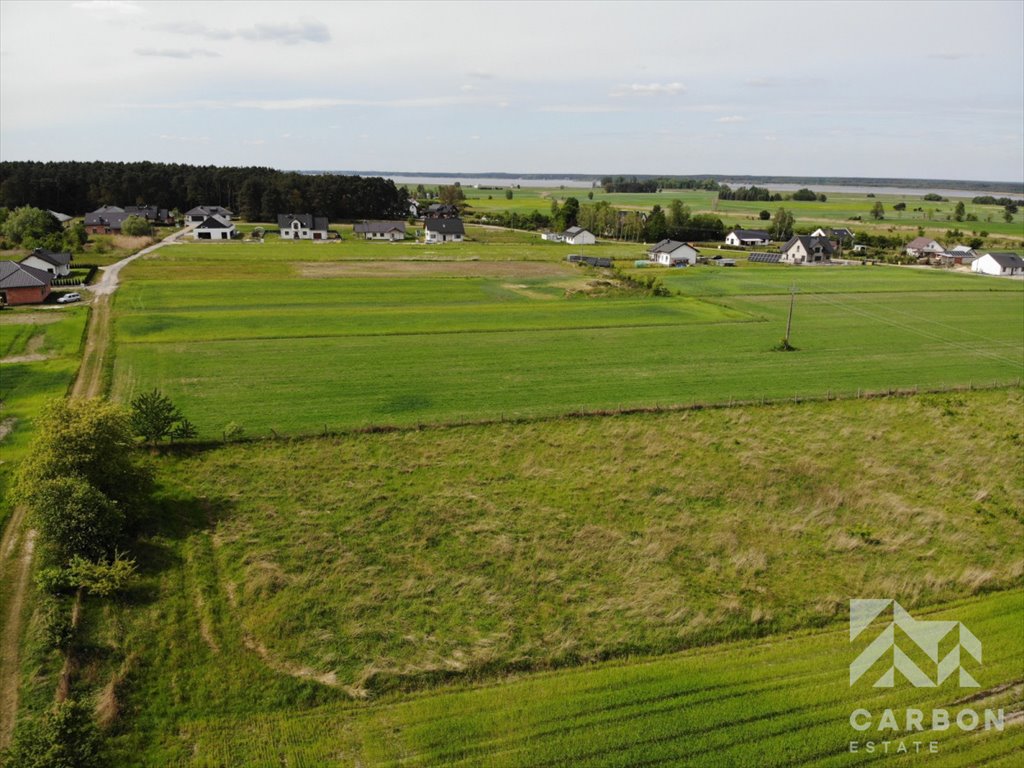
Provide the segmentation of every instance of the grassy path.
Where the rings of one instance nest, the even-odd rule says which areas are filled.
[[[14,728],[18,702],[18,663],[23,611],[30,573],[35,534],[34,530],[24,530],[24,507],[19,506],[15,510],[0,540],[0,612],[3,622],[0,632],[0,750],[8,745]]]

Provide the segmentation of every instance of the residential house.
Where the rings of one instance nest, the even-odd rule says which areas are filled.
[[[726,244],[734,246],[746,246],[763,245],[770,242],[770,236],[767,231],[755,230],[735,229],[727,234],[725,241]]]
[[[558,232],[546,231],[542,231],[541,236],[542,240],[556,242],[562,242],[562,233]]]
[[[596,243],[596,236],[588,230],[577,226],[566,228],[562,234],[561,241],[576,246],[591,245]]]
[[[460,214],[458,207],[452,204],[434,203],[427,207],[424,213],[424,217],[433,219],[444,218],[459,218]]]
[[[648,251],[648,260],[667,266],[692,265],[696,263],[698,254],[696,249],[685,243],[667,239],[661,241],[653,246]]]
[[[793,264],[820,263],[829,261],[834,252],[831,242],[827,237],[808,236],[793,236],[782,248],[781,262]]]
[[[850,230],[846,228],[819,228],[810,234],[816,237],[826,237],[832,242],[834,246],[844,245],[852,242],[854,238],[854,233]]]
[[[908,243],[906,247],[906,255],[913,257],[918,258],[942,254],[945,250],[941,244],[934,240],[926,237],[917,237]]]
[[[185,224],[202,224],[210,217],[216,217],[224,223],[229,223],[234,214],[229,210],[220,206],[198,206],[185,213]]]
[[[124,206],[124,212],[132,216],[137,216],[145,219],[152,224],[159,225],[170,225],[174,224],[174,220],[168,209],[162,209],[154,205],[150,206]]]
[[[988,252],[975,259],[971,264],[971,270],[978,273],[997,276],[1009,276],[1024,275],[1024,259],[1014,253],[1004,252]]]
[[[37,248],[18,263],[49,273],[55,277],[64,277],[70,275],[72,256],[71,252],[54,252],[41,248]]]
[[[92,212],[86,214],[84,218],[84,226],[88,234],[118,234],[121,230],[122,223],[130,215],[122,207],[105,205]]]
[[[229,221],[225,221],[217,216],[209,216],[197,227],[192,232],[193,238],[199,240],[229,240],[236,236],[236,230],[234,225]]]
[[[425,243],[463,242],[465,233],[464,226],[462,220],[457,218],[428,218],[424,220],[425,238]]]
[[[289,213],[277,215],[280,238],[288,240],[325,240],[329,238],[328,218],[316,216],[312,214],[293,214]]]
[[[73,217],[69,215],[48,209],[47,212],[52,216],[60,223],[64,225],[73,219]]]
[[[406,226],[404,222],[396,221],[365,221],[354,225],[354,234],[361,235],[368,240],[402,241],[406,235]]]
[[[8,305],[34,304],[44,302],[51,292],[51,284],[54,277],[51,273],[12,261],[0,261],[0,303]]]

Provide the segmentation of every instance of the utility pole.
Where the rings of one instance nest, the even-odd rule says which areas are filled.
[[[791,299],[787,321],[785,337],[783,345],[787,350],[791,347],[790,342],[790,338],[796,290],[795,283],[791,284]]]

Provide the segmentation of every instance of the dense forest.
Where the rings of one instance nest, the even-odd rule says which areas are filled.
[[[405,217],[407,213],[407,192],[384,178],[337,175],[310,175],[258,167],[226,167],[140,162],[24,162],[0,162],[0,206],[10,208],[29,206],[57,211],[71,215],[80,215],[104,205],[153,205],[182,212],[199,205],[219,205],[229,208],[244,220],[255,221],[275,220],[278,213],[288,212],[324,215],[335,221],[347,219]]]

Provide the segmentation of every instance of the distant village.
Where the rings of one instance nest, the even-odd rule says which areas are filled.
[[[783,243],[774,243],[767,230],[734,229],[728,232],[713,256],[707,257],[708,245],[665,239],[649,247],[644,258],[634,260],[633,267],[659,266],[677,268],[710,263],[727,267],[736,265],[736,257],[745,258],[748,263],[799,265],[831,265],[862,262],[868,246],[855,243],[855,233],[848,228],[820,228],[807,235],[794,235]],[[177,220],[171,211],[154,206],[104,206],[84,215],[84,230],[91,235],[119,235],[128,219],[141,219],[153,226],[185,226],[184,237],[203,242],[241,240],[232,211],[219,205],[199,205],[187,211]],[[37,248],[19,261],[0,261],[0,305],[36,304],[46,302],[55,287],[80,285],[82,281],[71,278],[74,254]],[[411,238],[425,244],[462,243],[467,235],[458,206],[438,202],[422,207],[416,200],[409,200],[409,219],[423,219],[422,234],[417,230],[410,233],[404,220],[364,221],[353,224],[353,236],[371,241],[401,242]],[[1012,252],[979,251],[964,244],[946,245],[921,235],[906,244],[905,256],[922,264],[951,267],[969,267],[971,272],[998,277],[1024,277],[1024,259]],[[277,215],[277,235],[284,241],[338,241],[342,236],[330,228],[329,218],[308,213],[281,213]],[[541,240],[581,247],[598,245],[598,237],[584,227],[571,226],[562,231],[544,231],[539,234]],[[574,253],[566,255],[566,261],[585,266],[611,268],[612,258]],[[261,241],[266,233],[262,227],[255,227],[249,238]],[[55,211],[48,212],[64,225],[73,218]]]

